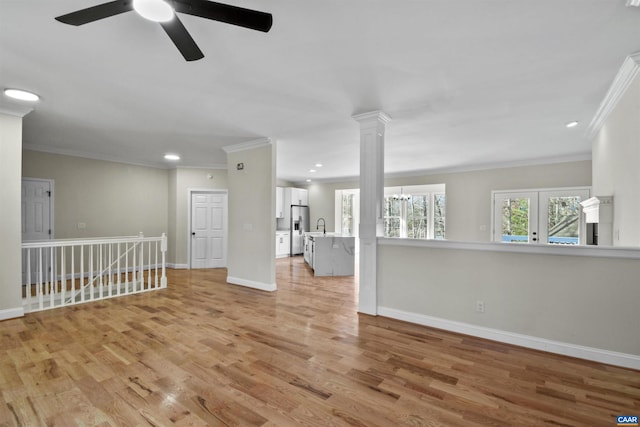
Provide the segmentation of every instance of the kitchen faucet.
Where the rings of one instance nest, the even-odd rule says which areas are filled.
[[[323,223],[323,234],[326,235],[326,230],[325,219],[323,218],[319,218],[317,221],[317,230],[319,230],[319,223],[321,219]]]

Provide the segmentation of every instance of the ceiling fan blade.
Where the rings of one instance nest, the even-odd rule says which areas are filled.
[[[201,51],[191,36],[177,16],[174,16],[172,20],[167,22],[160,22],[160,24],[183,56],[188,61],[193,61],[198,60],[204,57],[203,53]]]
[[[118,0],[101,4],[91,7],[66,14],[55,18],[57,21],[64,23],[77,26],[81,25],[116,15],[133,10],[132,0]]]
[[[226,23],[264,32],[268,32],[272,25],[273,19],[271,14],[263,12],[215,2],[204,0],[175,0],[173,3],[176,12],[179,12]]]

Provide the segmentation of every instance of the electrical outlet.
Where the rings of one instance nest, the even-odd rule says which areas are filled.
[[[485,312],[485,305],[484,301],[479,300],[477,301],[476,302],[476,312],[483,313]]]

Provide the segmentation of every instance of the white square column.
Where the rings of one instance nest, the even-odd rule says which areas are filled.
[[[383,235],[384,167],[384,140],[386,124],[391,120],[385,113],[378,111],[353,116],[353,118],[360,123],[360,221],[359,236],[360,242],[359,265],[359,312],[371,315],[377,315],[377,237]]]

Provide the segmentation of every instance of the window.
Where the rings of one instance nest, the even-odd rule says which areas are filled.
[[[384,237],[390,237],[421,239],[445,239],[445,206],[446,198],[444,190],[444,184],[436,185],[411,186],[403,187],[385,187],[384,212]]]
[[[421,239],[445,239],[445,206],[446,200],[444,183],[436,185],[421,185],[401,187],[385,187],[384,208],[384,237],[391,237]],[[335,216],[336,224],[340,224],[340,230],[343,235],[358,237],[359,203],[359,189],[350,189],[346,190],[335,190]]]
[[[356,195],[353,193],[346,193],[342,193],[341,234],[347,236],[354,236],[354,200]]]

